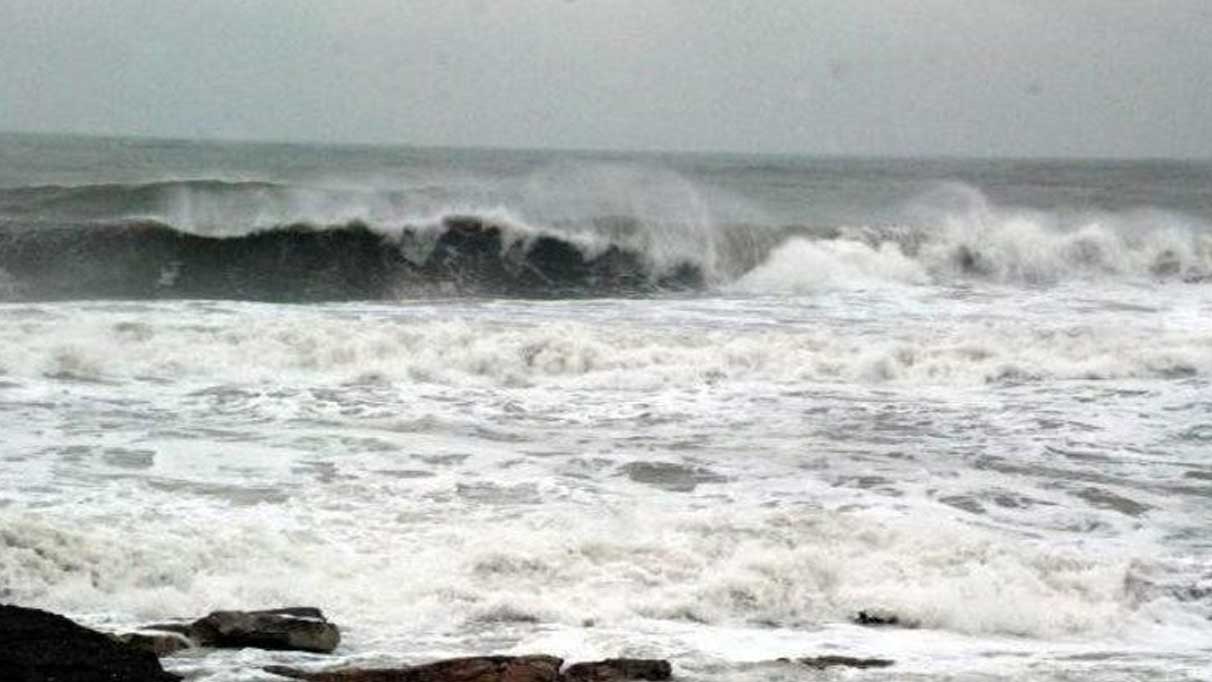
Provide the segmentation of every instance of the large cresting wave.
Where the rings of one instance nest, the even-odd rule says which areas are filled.
[[[59,227],[7,231],[0,240],[0,299],[41,299],[120,298],[126,299],[197,298],[294,301],[380,299],[414,295],[502,295],[535,296],[630,294],[701,287],[703,272],[690,261],[658,268],[640,252],[608,243],[582,243],[555,235],[521,232],[515,226],[474,215],[448,215],[428,224],[401,227],[394,234],[359,221],[338,225],[287,224],[238,236],[219,237],[194,234],[151,220],[89,228]]]
[[[532,296],[632,295],[703,287],[711,273],[715,245],[698,238],[698,226],[656,225],[642,210],[591,211],[587,216],[521,215],[484,196],[452,201],[443,188],[438,204],[430,200],[428,187],[393,190],[301,186],[267,182],[202,179],[126,184],[0,188],[0,300],[207,298],[279,301],[366,300],[432,295]]]
[[[661,176],[649,183],[602,173],[565,180],[544,176],[540,202],[531,197],[515,205],[472,197],[461,203],[443,186],[437,203],[428,200],[430,186],[400,190],[320,188],[256,181],[186,180],[131,184],[0,188],[0,300],[141,299],[211,298],[274,301],[376,300],[426,296],[627,296],[718,287],[751,294],[805,293],[822,289],[909,286],[975,280],[1042,286],[1078,277],[1142,277],[1204,282],[1212,278],[1212,228],[1195,218],[1148,208],[1116,214],[994,206],[979,190],[962,184],[943,184],[902,208],[902,219],[879,224],[823,225],[766,216],[754,208],[741,215],[716,206],[688,180]]]

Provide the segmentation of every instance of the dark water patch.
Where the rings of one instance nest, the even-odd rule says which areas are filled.
[[[1041,417],[1036,419],[1039,430],[1054,430],[1079,431],[1089,433],[1103,431],[1102,427],[1070,419],[1061,419],[1045,417]]]
[[[482,625],[505,624],[536,624],[542,621],[541,616],[516,606],[506,604],[502,604],[490,608],[472,617],[471,622]]]
[[[965,495],[956,495],[952,496],[938,497],[938,501],[951,507],[973,514],[982,515],[986,514],[984,505],[976,497]]]
[[[286,491],[276,487],[260,486],[244,486],[187,481],[174,479],[154,478],[145,478],[145,484],[149,487],[162,492],[191,494],[200,496],[217,498],[237,506],[252,506],[263,503],[280,504],[288,500],[290,496]]]
[[[836,487],[842,487],[855,488],[894,498],[904,497],[904,491],[896,487],[896,481],[880,476],[867,474],[859,476],[844,476],[838,477],[830,484]],[[866,462],[880,463],[883,458],[868,458]],[[813,469],[813,466],[800,465],[801,469]],[[851,455],[851,459],[858,460],[863,458]],[[828,462],[825,462],[823,468],[828,468]]]
[[[66,446],[50,448],[49,452],[55,453],[63,461],[71,463],[78,463],[91,456],[95,453],[95,448],[91,446],[79,445]]]
[[[339,473],[337,465],[333,462],[313,461],[304,461],[291,468],[291,472],[295,474],[309,476],[321,483],[327,484],[339,480],[352,480],[356,478],[355,476]]]
[[[1212,423],[1196,424],[1178,434],[1177,438],[1181,441],[1205,443],[1212,443]]]
[[[481,503],[496,504],[537,504],[542,501],[536,485],[527,483],[512,485],[503,485],[487,482],[480,483],[458,483],[455,487],[456,494],[462,499]]]
[[[491,428],[480,425],[447,420],[432,416],[426,416],[412,419],[394,420],[379,427],[383,430],[400,433],[431,433],[447,435],[465,435],[493,442],[512,443],[522,443],[531,440],[527,436],[503,430]],[[391,408],[382,415],[371,415],[377,418],[386,418],[396,408]]]
[[[91,370],[86,368],[61,369],[56,371],[43,373],[43,377],[48,379],[70,383],[105,386],[117,386],[118,382],[102,378],[91,373]],[[56,358],[57,362],[61,362],[62,358]]]
[[[1046,453],[1058,455],[1074,460],[1092,462],[1110,462],[1117,461],[1112,457],[1102,453],[1079,450],[1069,447],[1063,447],[1051,445],[1047,445],[1044,449]]]
[[[1208,498],[1212,498],[1212,485],[1206,486],[1161,485],[1157,487],[1157,491],[1162,494],[1168,495],[1189,496]]]
[[[257,398],[261,396],[262,392],[258,390],[252,390],[240,387],[225,385],[216,385],[185,393],[189,397],[201,397],[212,398],[221,402],[243,401]]]
[[[1191,412],[1208,414],[1212,414],[1212,402],[1196,401],[1179,404],[1174,404],[1162,406],[1162,410],[1169,412]],[[1201,388],[1207,388],[1202,383],[1196,387]]]
[[[981,470],[996,471],[1000,473],[1024,476],[1031,479],[1045,479],[1057,482],[1071,481],[1109,485],[1131,485],[1133,481],[1092,471],[1088,469],[1067,469],[1037,464],[1028,465],[1015,463],[1004,458],[990,455],[984,455],[973,460],[974,469]]]
[[[1072,493],[1076,496],[1099,508],[1113,510],[1129,516],[1138,517],[1153,508],[1147,505],[1111,492],[1105,489],[1094,487],[1088,487]]]
[[[570,478],[585,480],[592,479],[602,472],[614,466],[616,461],[605,458],[586,458],[576,457],[568,460],[557,470],[560,475]]]
[[[1008,492],[1001,492],[992,495],[991,500],[996,506],[1008,509],[1027,509],[1039,506],[1056,506],[1056,503]]]
[[[726,482],[726,477],[704,467],[667,462],[648,462],[640,461],[623,464],[619,469],[632,481],[675,492],[692,492],[700,484]]]
[[[555,572],[549,564],[539,559],[517,555],[502,553],[493,553],[476,560],[471,567],[471,572],[478,577],[487,578],[522,576],[544,576]]]
[[[145,342],[151,339],[154,335],[153,329],[148,325],[144,323],[133,321],[123,321],[113,325],[112,329],[117,336],[124,341]]]
[[[505,443],[522,443],[531,440],[528,436],[503,430],[490,428],[479,425],[469,427],[468,432],[472,435],[487,441]]]
[[[319,452],[335,454],[379,453],[399,451],[399,446],[394,443],[374,437],[326,436],[309,435],[295,438],[291,442],[291,446],[313,452]]]
[[[894,482],[890,479],[876,475],[860,475],[858,476],[848,476],[839,478],[835,483],[836,486],[840,486],[853,487],[861,489],[868,490],[889,486]]]
[[[129,469],[148,469],[154,465],[156,451],[141,449],[109,448],[102,452],[102,461],[111,466]]]
[[[705,437],[703,438],[678,440],[670,442],[666,445],[666,449],[673,452],[684,452],[701,450],[710,444],[711,439]]]
[[[381,469],[373,471],[374,473],[391,478],[400,479],[411,479],[430,478],[437,475],[432,472],[421,470],[399,469]]]
[[[1195,377],[1200,375],[1200,370],[1198,366],[1192,364],[1180,362],[1174,364],[1168,365],[1154,369],[1160,377],[1170,379],[1183,379]]]
[[[200,426],[189,429],[181,429],[175,428],[155,430],[148,434],[149,439],[174,439],[192,441],[211,441],[229,443],[251,443],[264,440],[267,436],[251,432]]]
[[[421,455],[412,455],[413,458],[432,466],[458,466],[470,458],[471,454],[457,453],[451,453],[449,454]]]
[[[1184,478],[1187,478],[1199,480],[1212,481],[1212,471],[1191,470],[1184,473]]]
[[[575,451],[560,449],[521,449],[517,453],[529,457],[542,458],[565,457],[576,454]]]
[[[1133,654],[1122,652],[1103,651],[1099,652],[1090,652],[1060,656],[1058,660],[1077,661],[1088,661],[1095,662],[1119,660],[1125,660],[1133,658]]]

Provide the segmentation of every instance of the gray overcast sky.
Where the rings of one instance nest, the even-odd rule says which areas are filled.
[[[910,154],[1212,157],[1212,0],[365,0],[344,2],[309,0],[0,0],[0,130],[70,131],[168,136],[538,147],[688,149],[846,154]]]

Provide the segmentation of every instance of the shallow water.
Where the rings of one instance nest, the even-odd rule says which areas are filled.
[[[1204,654],[1212,610],[1209,548],[1212,316],[1182,317],[1204,303],[1201,289],[1177,284],[1153,300],[1151,316],[1051,291],[1034,302],[971,298],[918,288],[759,299],[719,296],[621,301],[395,303],[285,307],[244,303],[42,304],[4,308],[0,417],[6,425],[3,573],[8,596],[115,626],[226,607],[316,602],[345,628],[342,659],[393,662],[487,650],[670,655],[687,677],[708,679],[721,663],[834,650],[896,657],[898,674],[1078,675],[1084,670],[1150,670],[1178,679]],[[846,624],[859,609],[890,609],[922,629],[876,631]],[[224,667],[285,658],[247,653],[171,662],[225,678]]]

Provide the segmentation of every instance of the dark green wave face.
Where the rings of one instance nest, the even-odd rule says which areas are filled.
[[[9,279],[7,300],[212,298],[289,302],[337,300],[373,300],[429,295],[521,296],[530,297],[630,295],[698,288],[704,279],[696,264],[684,263],[658,271],[639,253],[612,245],[590,252],[556,236],[511,236],[505,228],[471,215],[444,218],[436,229],[404,227],[396,236],[379,233],[360,223],[333,226],[287,225],[230,237],[201,236],[153,222],[92,226],[86,230],[67,226],[5,231],[0,262]]]

